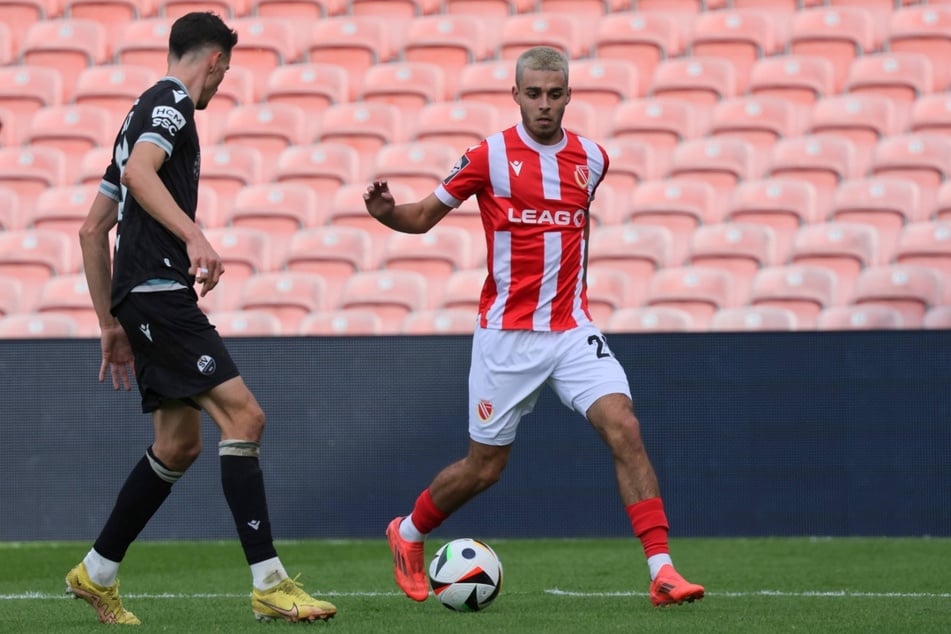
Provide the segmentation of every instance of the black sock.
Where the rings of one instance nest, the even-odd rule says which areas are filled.
[[[223,491],[233,516],[240,541],[249,565],[263,561],[277,556],[272,537],[263,477],[258,458],[258,444],[246,441],[223,441],[219,447]]]
[[[94,544],[95,551],[107,559],[118,562],[122,561],[128,548],[171,492],[172,484],[181,477],[182,473],[169,470],[155,457],[150,446],[143,458],[138,462],[129,474],[117,497],[113,510]]]

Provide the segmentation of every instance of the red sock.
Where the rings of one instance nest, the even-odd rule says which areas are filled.
[[[420,494],[415,503],[412,513],[412,518],[413,524],[422,534],[427,534],[439,526],[449,516],[437,508],[433,502],[429,489],[427,488]]]
[[[668,533],[669,527],[662,501],[660,497],[654,497],[637,502],[626,507],[634,533],[641,541],[645,554],[648,558],[658,554],[669,554]]]

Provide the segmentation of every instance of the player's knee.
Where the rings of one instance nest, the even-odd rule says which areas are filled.
[[[198,459],[202,449],[201,439],[175,439],[171,441],[158,441],[153,444],[153,452],[165,467],[173,471],[184,472]]]

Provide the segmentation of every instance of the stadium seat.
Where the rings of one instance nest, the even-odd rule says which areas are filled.
[[[857,150],[858,172],[863,174],[867,158],[881,139],[900,132],[903,118],[898,106],[886,96],[876,94],[831,95],[820,100],[812,107],[811,118],[807,132],[813,136],[829,135],[842,137],[851,141]]]
[[[726,270],[703,267],[684,266],[686,267],[670,267],[659,270],[652,276],[645,302],[646,306],[665,306],[686,311],[691,315],[694,329],[707,330],[714,313],[718,310],[732,306],[733,290],[733,281],[731,275]]]
[[[718,332],[759,332],[792,331],[800,329],[796,316],[792,311],[782,308],[767,306],[740,306],[718,310],[713,316],[710,323],[710,330]]]
[[[722,139],[734,139],[750,143],[756,151],[758,156],[766,156],[769,150],[779,139],[798,136],[801,132],[801,109],[790,102],[772,97],[744,96],[721,101],[714,107],[708,132],[710,136]]]
[[[245,186],[237,191],[233,206],[224,216],[225,226],[250,228],[265,232],[273,236],[288,238],[297,231],[305,228],[324,224],[326,213],[317,194],[304,184],[271,182]]]
[[[281,152],[271,177],[274,181],[285,184],[306,185],[322,198],[331,198],[338,188],[349,183],[358,182],[362,175],[359,155],[356,149],[346,144],[338,142],[325,142],[312,144],[290,146]]]
[[[217,13],[227,20],[247,15],[250,9],[250,0],[157,0],[158,15],[174,20],[189,12],[198,11],[209,11]]]
[[[951,6],[946,5],[924,6],[904,6],[889,15],[887,42],[889,50],[896,53],[906,52],[922,54],[928,56],[935,74],[935,90],[942,91],[947,89],[951,83],[951,71],[948,67],[947,61],[951,55]]]
[[[707,221],[716,222],[719,217],[719,203],[715,189],[707,183],[695,180],[681,179],[644,181],[634,192],[625,220],[636,225],[657,225],[667,228],[671,233],[673,239],[667,266],[680,266],[685,260],[690,237],[697,227]]]
[[[0,339],[33,339],[56,338],[71,338],[79,336],[79,329],[76,323],[68,316],[59,314],[23,313],[0,318]]]
[[[691,140],[706,132],[705,109],[686,101],[662,98],[629,99],[617,105],[612,115],[609,130],[610,137],[615,140],[631,140],[649,144],[654,147],[669,151],[680,142]]]
[[[31,229],[40,229],[55,230],[71,236],[77,236],[80,227],[85,220],[89,213],[90,207],[98,191],[98,186],[89,184],[53,187],[46,189],[39,194],[34,207],[23,210],[23,227]]]
[[[438,308],[449,309],[464,309],[473,313],[477,312],[482,289],[488,275],[484,268],[473,268],[452,273],[445,283]]]
[[[265,337],[278,336],[282,334],[281,320],[269,310],[235,310],[233,311],[217,311],[208,314],[208,318],[222,337]]]
[[[217,193],[211,187],[199,187],[198,192],[198,199],[196,211],[196,221],[203,229],[208,228],[218,228],[224,226],[225,219],[218,201]]]
[[[346,282],[341,292],[339,308],[348,309],[358,308],[372,310],[382,317],[383,332],[389,334],[399,333],[402,322],[409,312],[426,309],[429,293],[426,277],[419,273],[410,271],[375,270],[354,273]]]
[[[36,111],[30,120],[30,124],[25,134],[24,140],[34,151],[43,148],[58,150],[64,155],[66,162],[66,178],[71,181],[77,172],[84,155],[88,150],[98,146],[108,147],[112,145],[117,131],[117,123],[106,109],[90,105],[62,105],[42,108]]]
[[[794,12],[791,23],[788,47],[790,53],[798,55],[813,55],[827,59],[834,65],[835,92],[840,92],[848,73],[849,66],[859,56],[876,51],[875,26],[871,12],[859,7],[818,7]]]
[[[667,227],[648,224],[606,226],[593,229],[590,234],[588,260],[590,265],[595,266],[607,267],[621,271],[626,275],[632,302],[639,304],[638,297],[642,299],[646,293],[648,282],[655,271],[668,265],[673,244],[673,234]]]
[[[172,20],[166,17],[143,18],[124,24],[117,32],[113,46],[114,62],[120,64],[150,68],[161,74],[166,70],[167,61],[168,41]]]
[[[808,181],[816,188],[820,205],[827,202],[841,181],[856,176],[855,164],[857,160],[854,143],[844,138],[818,135],[804,135],[780,140],[772,150],[768,160],[767,175],[771,178],[783,178]]]
[[[74,174],[72,178],[75,184],[82,185],[94,185],[98,186],[102,180],[105,170],[109,165],[113,158],[114,148],[110,146],[101,146],[92,148],[85,153],[80,162],[77,173]]]
[[[651,96],[685,100],[703,106],[710,106],[723,99],[738,95],[736,72],[731,63],[719,58],[685,56],[661,61],[656,67],[647,94]]]
[[[568,130],[591,139],[600,139],[603,135],[602,127],[609,120],[609,115],[604,115],[598,111],[596,107],[580,99],[572,102],[565,111],[562,126]],[[515,116],[510,107],[505,114],[510,117]]]
[[[936,190],[951,174],[951,139],[936,135],[918,134],[904,134],[891,136],[881,140],[875,148],[870,167],[870,173],[876,176],[911,180],[924,189]]]
[[[366,103],[384,103],[396,106],[407,120],[428,104],[443,101],[449,97],[446,86],[445,70],[440,66],[431,62],[392,61],[385,63],[371,65],[364,74],[361,86],[357,92],[357,99]]]
[[[329,309],[327,284],[323,277],[318,274],[284,271],[252,275],[243,284],[238,306],[240,310],[263,310],[271,313],[280,320],[282,334],[292,334],[298,331],[300,322],[307,314]]]
[[[883,305],[897,309],[902,315],[903,328],[919,328],[927,311],[940,303],[941,293],[941,278],[937,271],[926,268],[899,264],[870,267],[862,271],[856,280],[851,303],[861,305]]]
[[[445,0],[445,13],[450,14],[473,15],[494,18],[503,18],[509,15],[534,11],[537,5],[537,0]]]
[[[733,191],[724,213],[724,220],[765,226],[772,229],[775,241],[775,262],[786,262],[794,234],[800,226],[820,221],[817,194],[814,186],[808,182],[778,178],[747,181],[738,185]]]
[[[467,65],[489,59],[494,52],[489,43],[489,21],[469,15],[434,15],[415,18],[408,23],[401,50],[401,58],[407,62],[421,62],[438,65],[442,70],[447,98],[453,98],[456,93],[459,75]]]
[[[6,186],[0,186],[0,231],[6,231],[23,228],[25,220],[21,218],[21,212],[19,208],[19,198],[16,191]]]
[[[661,332],[685,332],[694,330],[694,321],[690,313],[682,309],[665,306],[641,306],[643,307],[625,308],[614,311],[611,316],[603,327],[604,332],[611,333]]]
[[[931,213],[930,218],[934,220],[943,221],[947,221],[951,220],[951,181],[946,181],[937,191],[935,198],[934,207]]]
[[[20,280],[23,285],[23,300],[25,305],[33,305],[41,285],[54,276],[75,273],[80,270],[80,256],[77,241],[71,236],[54,230],[22,229],[18,230],[0,232],[0,275],[14,277]]]
[[[876,230],[868,225],[852,223],[830,222],[802,226],[795,234],[789,257],[790,264],[809,265],[823,267],[835,273],[837,281],[837,292],[836,303],[844,303],[850,297],[855,280],[863,269],[875,265],[878,260],[878,238]]]
[[[932,308],[925,315],[923,320],[922,327],[926,329],[938,329],[947,330],[951,329],[951,306],[946,305]]]
[[[870,304],[834,306],[821,310],[816,320],[816,329],[823,331],[880,330],[903,329],[902,313],[894,308]]]
[[[227,273],[220,278],[218,283],[212,291],[203,296],[199,295],[198,300],[198,307],[207,315],[222,312],[226,312],[238,310],[238,304],[246,277],[231,278]],[[200,291],[200,286],[196,286],[196,291]]]
[[[0,67],[0,106],[14,113],[17,117],[16,127],[27,128],[30,118],[39,108],[63,105],[63,77],[57,69],[41,66],[21,64]]]
[[[61,0],[8,0],[0,4],[0,22],[7,25],[12,36],[11,46],[14,51],[19,51],[23,41],[23,36],[34,23],[49,19],[61,14]]]
[[[923,204],[919,187],[912,181],[889,178],[870,178],[845,181],[837,189],[827,220],[865,224],[874,228],[878,236],[878,247],[877,264],[884,264],[889,262],[901,231],[907,223],[926,219],[927,210]]]
[[[24,305],[23,298],[22,284],[19,279],[6,275],[0,275],[0,318],[17,313],[28,312],[32,307]]]
[[[699,13],[705,10],[711,10],[717,8],[724,8],[725,4],[725,0],[633,0],[633,8],[639,11],[649,12],[653,11],[666,12],[677,14],[694,14]]]
[[[400,329],[401,334],[410,335],[439,335],[472,334],[475,329],[477,316],[475,312],[464,309],[435,309],[410,312],[405,318]]]
[[[367,170],[366,177],[378,151],[388,144],[401,142],[405,139],[401,112],[395,105],[383,103],[369,103],[349,102],[332,106],[323,111],[318,133],[315,140],[321,142],[333,141],[350,145],[359,153],[361,167]]]
[[[514,65],[511,61],[496,59],[472,64],[463,68],[459,78],[457,98],[464,101],[477,101],[485,103],[501,108],[511,109],[514,105],[512,94],[512,88],[515,84]]]
[[[729,222],[723,223],[701,225],[694,230],[690,240],[686,262],[689,266],[721,269],[731,274],[733,294],[731,305],[739,306],[745,303],[754,277],[761,269],[776,264],[774,238],[772,228],[761,225]]]
[[[63,19],[41,20],[30,26],[24,35],[23,45],[21,49],[20,61],[25,64],[48,67],[59,71],[63,78],[63,103],[69,103],[73,97],[76,79],[81,71],[85,68],[107,62],[109,53],[107,28],[97,22],[85,19]]]
[[[107,27],[108,34],[112,36],[119,27],[132,21],[148,17],[154,16],[157,9],[155,0],[64,0],[63,5],[63,17],[69,19],[88,19],[99,23]]]
[[[433,142],[392,143],[383,147],[376,156],[371,169],[371,179],[376,180],[381,179],[393,183],[398,183],[413,190],[417,198],[423,198],[434,190],[446,177],[459,157],[458,152],[449,146]]]
[[[936,93],[929,95],[925,95],[918,98],[911,107],[910,120],[908,126],[908,132],[921,134],[934,133],[951,139],[951,96],[947,93]]]
[[[439,13],[442,4],[441,0],[350,0],[351,12],[355,15],[367,15],[380,16],[388,18],[403,18],[407,19]]]
[[[298,334],[305,336],[348,336],[379,335],[384,333],[384,323],[380,315],[369,309],[349,309],[347,310],[332,310],[310,314],[303,318],[299,325]]]
[[[423,274],[430,282],[443,281],[456,271],[467,269],[476,265],[471,234],[463,228],[437,225],[424,234],[416,234],[394,232],[385,240],[380,267],[387,270],[402,270],[413,271]]]
[[[8,65],[15,62],[17,49],[14,44],[14,37],[9,26],[6,23],[0,22],[0,65]]]
[[[751,68],[758,59],[780,52],[785,46],[777,19],[772,12],[760,10],[728,9],[720,11],[707,11],[699,14],[693,22],[688,38],[687,46],[691,56],[724,59],[732,64],[736,72],[737,93],[744,93]]]
[[[205,230],[206,237],[220,257],[229,280],[242,281],[255,274],[270,272],[272,268],[271,240],[268,234],[254,229],[234,227],[226,227]]]
[[[269,73],[261,99],[270,104],[285,104],[299,107],[312,117],[332,105],[345,102],[350,100],[350,80],[345,69],[338,65],[325,63],[296,63],[279,66]]]
[[[934,269],[942,274],[946,284],[951,284],[951,221],[926,221],[907,224],[901,232],[899,237],[894,255],[894,262],[898,264],[920,266]]]
[[[455,149],[461,155],[468,147],[479,144],[489,133],[499,128],[500,116],[497,107],[477,101],[443,101],[426,105],[419,112],[412,140],[416,141],[441,143]]]
[[[202,187],[211,187],[216,193],[221,213],[226,214],[230,211],[238,190],[243,187],[264,182],[262,176],[262,154],[252,146],[221,144],[206,148],[201,153],[201,171],[200,182]]]
[[[832,270],[818,266],[806,265],[769,266],[759,271],[753,279],[748,302],[749,306],[778,308],[789,311],[795,316],[798,329],[810,329],[815,327],[818,316],[821,311],[838,303],[837,276]]]
[[[548,46],[558,49],[570,59],[580,59],[587,56],[590,50],[590,35],[593,31],[596,18],[582,19],[577,16],[570,16],[560,13],[546,14],[536,12],[532,13],[510,15],[502,20],[498,44],[497,60],[514,60],[527,49],[536,46]]]
[[[116,127],[120,124],[137,98],[160,78],[159,71],[148,67],[106,64],[87,68],[81,71],[77,79],[74,101],[76,105],[88,105],[102,108],[109,113]]]
[[[0,186],[9,188],[17,193],[21,210],[32,208],[39,194],[46,189],[67,184],[67,158],[65,153],[57,148],[20,146],[18,147],[0,148]]]
[[[604,15],[598,22],[592,47],[596,59],[621,61],[633,65],[637,72],[638,86],[637,94],[646,94],[656,67],[663,60],[680,55],[684,52],[684,28],[675,16],[662,13],[640,13],[618,12]]]
[[[232,64],[236,67],[241,67],[251,71],[254,78],[255,94],[262,95],[270,73],[280,66],[300,61],[301,53],[298,43],[299,39],[298,35],[299,27],[293,20],[282,18],[270,18],[258,16],[248,16],[235,19],[230,25],[238,34],[238,41],[232,52]]]
[[[760,171],[753,146],[748,142],[730,138],[720,139],[712,137],[692,140],[679,144],[672,153],[667,174],[669,178],[692,179],[703,181],[714,187],[724,199],[737,184],[743,181],[758,178]]]
[[[348,15],[322,19],[315,22],[303,38],[302,49],[303,61],[333,64],[343,67],[350,79],[350,98],[355,99],[365,71],[374,64],[391,61],[395,55],[395,48],[392,42],[395,30],[393,21],[379,16],[363,15]]]
[[[838,92],[835,74],[835,68],[830,61],[819,55],[778,55],[757,60],[751,68],[748,89],[749,94],[762,97],[773,97],[804,105],[811,105],[820,99]]]
[[[78,329],[77,335],[94,337],[100,335],[100,331],[98,317],[93,306],[86,279],[85,274],[79,273],[53,276],[41,285],[33,310],[40,313],[53,313],[67,315],[75,321]]]
[[[296,106],[285,104],[258,103],[234,107],[228,112],[219,142],[231,146],[245,146],[257,150],[261,156],[263,169],[262,178],[268,180],[281,152],[291,146],[306,144],[310,140],[308,116],[304,110]]]
[[[373,259],[372,243],[369,234],[361,228],[341,226],[321,226],[301,230],[295,233],[290,240],[279,268],[287,271],[321,275],[327,283],[327,306],[336,306],[340,292],[346,280],[355,273],[377,267],[377,263]]]
[[[572,103],[570,108],[574,108],[579,101],[592,105],[601,118],[610,118],[616,107],[640,95],[636,69],[628,62],[620,60],[590,58],[571,62],[570,82],[572,91]]]
[[[641,305],[646,294],[641,290],[638,297],[632,297],[630,280],[623,271],[599,264],[589,264],[585,277],[588,312],[595,323],[599,325],[607,322],[611,315],[615,310],[627,307],[635,307]]]
[[[909,53],[890,52],[857,57],[850,65],[843,86],[843,91],[852,94],[875,94],[884,96],[898,103],[911,104],[918,96],[931,93],[934,89],[936,82],[931,60],[925,55],[920,53]]]
[[[366,185],[362,183],[354,183],[340,187],[331,200],[329,212],[330,216],[328,221],[331,226],[348,226],[363,229],[371,239],[371,251],[374,261],[378,262],[382,252],[383,245],[393,230],[369,215],[363,196],[366,190]],[[410,188],[400,183],[388,183],[391,193],[398,204],[415,200],[416,193]]]
[[[349,10],[349,0],[253,0],[253,13],[262,17],[284,18],[296,20],[302,23],[306,21],[343,15]]]

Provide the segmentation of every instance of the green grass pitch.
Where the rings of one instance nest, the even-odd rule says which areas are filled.
[[[951,538],[838,538],[672,539],[673,559],[685,577],[706,585],[707,597],[701,602],[662,609],[652,608],[647,597],[647,569],[638,543],[632,539],[519,540],[487,539],[502,559],[506,573],[501,595],[487,610],[477,613],[453,613],[432,598],[421,605],[404,597],[393,583],[389,552],[384,540],[278,542],[279,553],[292,576],[300,572],[306,590],[337,605],[339,613],[331,622],[306,625],[256,623],[249,606],[250,577],[237,542],[143,542],[133,545],[119,574],[124,602],[143,622],[141,632],[263,632],[262,628],[304,627],[338,634],[351,633],[577,633],[642,632],[725,634],[789,632],[816,633],[951,633]],[[64,596],[64,575],[90,548],[87,543],[0,543],[0,632],[102,632],[90,606]],[[428,557],[450,537],[434,536],[427,547]]]

